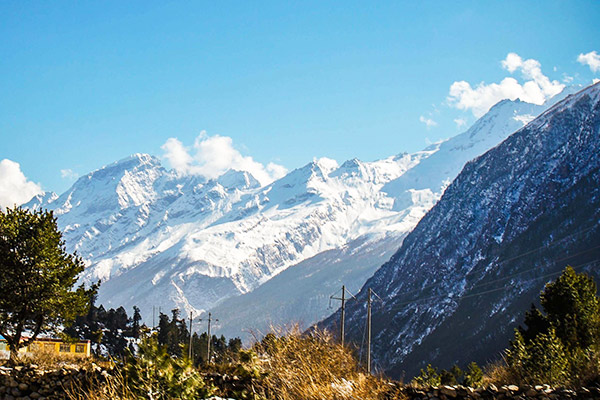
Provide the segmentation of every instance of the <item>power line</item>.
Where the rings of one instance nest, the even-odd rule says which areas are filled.
[[[523,257],[545,248],[551,248],[568,239],[569,238],[585,233],[595,228],[598,225],[596,224],[587,228],[551,242],[548,244],[515,256],[494,263],[498,266]],[[431,284],[405,292],[401,295],[407,295],[412,293],[421,292],[428,289],[440,286],[439,281]],[[521,271],[506,277],[480,284],[477,286],[482,286],[503,280],[538,269],[539,268],[532,268],[530,269]],[[480,273],[478,269],[477,271],[471,271],[464,275],[464,278]],[[580,253],[561,259],[565,260],[580,254]],[[597,246],[589,250],[599,248],[600,246]],[[557,262],[562,260],[556,260]]]
[[[513,286],[503,286],[500,287],[481,292],[468,294],[463,296],[451,297],[449,293],[422,298],[418,298],[410,301],[407,301],[395,304],[394,307],[386,311],[393,311],[404,305],[417,303],[426,301],[430,300],[446,298],[453,300],[459,300],[491,293],[503,290]],[[528,280],[520,281],[523,283],[532,282],[537,280],[546,278],[560,274],[563,272],[562,270],[536,277]],[[600,261],[600,258],[598,258],[588,262],[571,267],[574,269],[593,264],[595,262]]]
[[[470,289],[478,288],[503,281],[509,279],[513,278],[517,276],[525,273],[539,270],[539,267],[534,267],[505,277],[486,282],[471,286]],[[600,247],[599,245],[571,255],[570,256],[555,260],[552,262],[555,264],[583,254],[587,253]],[[562,270],[551,274],[552,275],[562,272]],[[434,286],[439,286],[439,284],[438,284]],[[405,303],[411,303],[409,301]]]

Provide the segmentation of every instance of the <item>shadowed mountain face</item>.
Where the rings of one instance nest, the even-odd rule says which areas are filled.
[[[364,285],[356,302],[348,302],[346,334],[360,346],[365,322],[365,302],[368,288],[372,288],[384,301],[373,304],[373,342],[374,366],[397,378],[413,376],[428,363],[444,368],[456,363],[463,367],[470,361],[482,363],[498,358],[531,303],[535,301],[544,284],[558,276],[567,264],[598,276],[600,251],[600,84],[596,84],[562,101],[494,148],[468,164],[447,189],[441,199],[405,239],[400,249]],[[339,311],[321,324],[333,329],[339,317]]]

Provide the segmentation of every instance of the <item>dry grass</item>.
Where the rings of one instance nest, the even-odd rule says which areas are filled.
[[[486,387],[492,384],[499,386],[511,384],[521,384],[520,380],[515,377],[506,364],[505,360],[500,360],[486,365],[482,382],[482,386]]]
[[[269,399],[286,400],[314,400],[329,399],[334,400],[357,399],[369,400],[382,398],[388,387],[384,381],[360,372],[359,368],[349,349],[345,348],[334,342],[330,334],[322,331],[316,331],[310,335],[302,335],[297,328],[283,335],[272,336],[257,346],[260,357],[259,365],[265,376],[260,384],[264,396]]]
[[[65,388],[65,397],[69,400],[135,400],[138,398],[133,395],[127,385],[124,377],[120,370],[115,369],[113,374],[102,376],[95,374],[88,374],[86,380],[72,382],[70,386]]]

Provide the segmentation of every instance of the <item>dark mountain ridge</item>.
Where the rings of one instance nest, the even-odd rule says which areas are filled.
[[[367,289],[371,288],[384,300],[373,305],[373,365],[396,378],[413,376],[428,363],[444,368],[456,363],[462,366],[471,361],[482,363],[498,358],[529,305],[534,302],[544,284],[558,275],[568,264],[597,276],[600,247],[600,160],[598,152],[600,145],[600,83],[570,96],[512,135],[499,145],[467,164],[439,201],[406,238],[401,247],[366,283],[355,301],[348,302],[346,330],[348,338],[360,347],[364,330]],[[335,330],[339,311],[321,324]]]

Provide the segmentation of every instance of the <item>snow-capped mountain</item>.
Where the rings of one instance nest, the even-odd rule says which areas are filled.
[[[430,153],[421,152],[414,155],[401,155],[371,163],[352,160],[339,167],[333,160],[316,160],[263,188],[248,172],[230,171],[213,181],[191,176],[182,177],[161,167],[159,160],[151,156],[138,154],[112,164],[82,177],[66,192],[59,197],[37,198],[25,206],[32,208],[42,207],[54,210],[70,251],[75,250],[89,265],[85,272],[84,281],[103,280],[99,301],[107,305],[140,306],[147,320],[153,305],[165,310],[176,307],[199,312],[229,297],[250,291],[288,267],[323,251],[341,247],[350,241],[371,232],[383,232],[403,226],[403,217],[390,210],[391,204],[380,190],[386,182],[401,175]],[[403,229],[409,229],[415,224],[411,222]]]
[[[365,301],[369,287],[382,299],[373,306],[373,347],[375,366],[395,377],[411,377],[428,363],[447,369],[457,362],[462,367],[472,360],[482,364],[499,356],[530,304],[536,300],[544,283],[556,277],[568,264],[599,277],[600,255],[600,154],[600,84],[596,84],[560,102],[494,148],[469,163],[445,191],[441,199],[406,238],[397,253],[366,282],[356,300],[348,303],[346,331],[355,342],[360,343],[365,321]],[[322,324],[333,329],[339,316],[337,312]]]
[[[166,311],[176,307],[196,315],[232,297],[251,292],[280,273],[281,277],[270,285],[287,280],[281,287],[297,281],[298,272],[315,262],[323,263],[323,273],[318,280],[301,280],[307,285],[316,285],[313,303],[325,296],[346,276],[350,279],[341,283],[357,289],[400,244],[403,238],[440,197],[447,182],[453,178],[468,159],[496,145],[525,121],[546,108],[516,101],[506,101],[496,106],[466,133],[413,154],[402,154],[370,163],[354,159],[340,165],[329,159],[316,160],[263,187],[249,172],[231,170],[216,179],[208,180],[199,176],[183,176],[165,169],[157,158],[142,154],[133,155],[79,178],[71,188],[59,197],[49,194],[35,198],[24,206],[32,208],[42,207],[54,210],[70,251],[76,250],[88,265],[83,279],[88,282],[102,280],[98,301],[107,306],[139,306],[145,320],[150,321],[154,306]],[[256,295],[243,303],[263,310],[264,317],[255,325],[296,320],[299,315],[307,315],[305,323],[309,324],[323,318],[328,311],[326,302],[315,312],[289,307],[276,318],[269,312],[266,299]],[[360,267],[353,263],[354,249],[373,254],[373,262],[366,262]],[[245,320],[236,317],[230,326],[231,333],[256,326],[244,326]],[[427,185],[419,181],[410,186],[419,176],[428,177]],[[333,261],[329,255],[340,250],[340,256]],[[407,173],[421,167],[417,177]],[[448,161],[448,168],[440,168],[440,163]],[[277,294],[277,287],[264,291]],[[354,275],[345,269],[360,271]],[[297,298],[291,304],[300,304]]]

